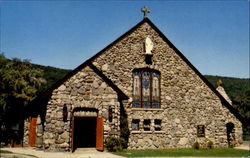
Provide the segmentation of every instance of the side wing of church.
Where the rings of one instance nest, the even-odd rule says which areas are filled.
[[[57,83],[32,103],[40,109],[30,114],[29,120],[25,124],[24,145],[35,146],[48,150],[73,151],[77,148],[88,147],[94,147],[98,150],[103,150],[105,139],[109,136],[120,136],[123,125],[120,118],[127,119],[129,132],[128,143],[128,148],[133,149],[178,148],[190,148],[196,141],[204,146],[211,140],[216,147],[226,147],[231,143],[238,144],[242,138],[242,126],[240,121],[241,117],[235,112],[230,104],[223,97],[161,32],[148,18],[144,18],[143,20],[119,38],[71,72],[63,79]]]

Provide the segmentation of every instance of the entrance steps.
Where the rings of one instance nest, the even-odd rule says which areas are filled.
[[[236,147],[235,148],[235,149],[239,149],[248,150],[250,151],[250,141],[242,141],[244,142],[240,145]]]
[[[249,146],[250,145],[250,141],[243,141],[242,145],[247,146]]]

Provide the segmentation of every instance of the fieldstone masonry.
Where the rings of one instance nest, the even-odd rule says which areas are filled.
[[[209,140],[213,141],[216,146],[227,147],[226,124],[231,121],[235,126],[237,141],[241,141],[241,133],[242,135],[241,123],[230,113],[228,109],[223,106],[219,98],[212,91],[190,67],[187,63],[183,61],[180,57],[148,23],[143,23],[142,25],[112,46],[95,59],[93,63],[98,68],[115,83],[116,83],[121,90],[131,98],[128,103],[124,103],[128,117],[131,132],[129,142],[129,148],[133,149],[158,148],[181,148],[190,147],[197,141],[203,144]],[[161,72],[161,109],[140,109],[132,107],[132,71],[137,68],[146,68],[146,67],[157,70]],[[153,55],[153,61],[152,65],[145,64],[144,57],[144,40],[147,36],[151,38],[154,44]],[[143,120],[150,119],[152,123],[151,126],[152,128],[154,119],[162,119],[162,131],[143,131]],[[196,126],[201,124],[205,125],[206,129],[206,138],[197,138],[196,131]],[[132,131],[131,124],[133,119],[140,119],[140,131]]]
[[[25,147],[29,146],[28,145],[29,137],[28,139],[29,135],[29,130],[30,126],[29,119],[25,119],[24,122],[24,130],[23,145]]]
[[[218,86],[216,89],[228,102],[228,103],[232,104],[232,102],[226,92],[222,86]]]
[[[119,119],[120,119],[118,98],[116,92],[110,87],[97,75],[88,67],[86,67],[69,79],[56,89],[54,89],[50,99],[47,106],[46,119],[44,132],[43,139],[43,145],[46,150],[58,150],[69,151],[71,146],[70,141],[71,143],[72,126],[71,122],[72,116],[89,116],[104,117],[104,138],[109,135],[119,135]],[[66,103],[68,111],[68,117],[66,122],[64,122],[62,117],[63,107]],[[113,120],[112,122],[108,122],[108,108],[110,106],[114,109]],[[98,113],[96,113],[89,111],[84,111],[84,108],[92,108],[97,109]],[[76,108],[83,108],[83,111],[72,112]]]
[[[37,117],[36,128],[36,147],[38,148],[42,148],[43,142],[43,133],[44,133],[42,124],[41,117],[39,116]]]
[[[235,125],[235,136],[238,143],[241,141],[242,127],[240,122],[221,102],[219,98],[203,81],[190,66],[187,62],[184,61],[164,39],[160,33],[152,25],[146,17],[142,23],[96,56],[90,61],[123,92],[130,98],[128,100],[124,100],[122,104],[128,116],[128,120],[130,133],[128,148],[132,149],[165,148],[190,148],[196,141],[205,146],[208,141],[212,141],[216,147],[227,147],[227,133],[226,124],[230,122]],[[69,151],[71,147],[72,130],[71,121],[73,115],[80,115],[104,117],[104,137],[111,135],[119,135],[120,104],[118,100],[118,94],[99,76],[90,68],[90,67],[85,66],[74,75],[61,84],[58,88],[54,89],[48,102],[47,107],[45,127],[43,137],[43,145],[46,150],[62,150]],[[160,86],[161,96],[160,108],[156,109],[144,108],[132,108],[133,94],[132,96],[133,82],[132,71],[138,68],[148,68],[158,70],[161,74]],[[153,56],[151,65],[145,64],[144,42],[147,37],[151,39],[154,45],[152,52]],[[197,125],[205,125],[205,137],[197,137]],[[113,123],[108,122],[108,107],[111,105],[114,110]],[[139,125],[139,130],[133,131],[131,126],[133,118],[140,120]],[[66,122],[63,122],[62,113],[64,104],[68,110],[68,118]],[[143,126],[143,120],[150,120],[150,131],[144,131]],[[161,130],[155,130],[155,120],[161,120]],[[97,109],[98,113],[92,112],[84,111],[85,107]],[[72,113],[75,108],[83,108],[83,111]]]
[[[88,67],[86,67],[80,71],[61,85],[61,86],[53,91],[51,98],[48,103],[47,107],[46,124],[44,136],[44,140],[45,149],[58,149],[65,148],[66,151],[70,150],[70,146],[72,130],[70,121],[73,115],[93,116],[102,117],[104,118],[104,137],[111,133],[119,135],[119,104],[117,95],[115,91],[110,87],[97,75]],[[98,110],[98,113],[96,114],[92,112],[79,112],[73,113],[74,108],[94,108]],[[65,103],[68,109],[68,121],[63,123],[62,116],[62,108]],[[108,107],[111,106],[114,108],[114,118],[112,124],[108,120]]]

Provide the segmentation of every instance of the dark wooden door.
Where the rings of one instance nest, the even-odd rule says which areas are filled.
[[[35,147],[36,143],[36,126],[37,118],[36,117],[32,117],[30,121],[29,137],[29,144],[31,147]]]
[[[104,150],[103,137],[103,118],[97,118],[96,121],[96,149],[102,151]]]

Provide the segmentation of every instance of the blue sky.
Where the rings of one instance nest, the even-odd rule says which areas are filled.
[[[245,78],[249,76],[249,0],[209,1],[180,1],[182,0],[174,1],[140,1],[125,0],[113,1],[75,1],[60,0],[50,1],[14,1],[0,0],[1,18],[1,22],[0,27],[1,31],[0,52],[4,52],[5,56],[9,58],[17,57],[23,59],[30,59],[32,63],[52,66],[69,69],[73,69],[105,47],[142,20],[143,16],[140,10],[144,5],[148,5],[151,11],[149,18],[166,36],[190,61],[202,74],[216,75]]]

